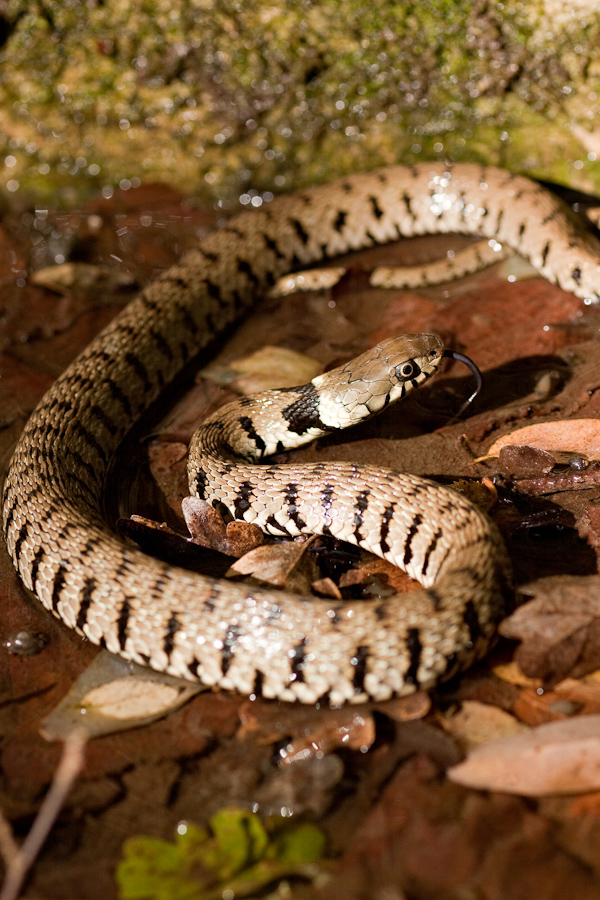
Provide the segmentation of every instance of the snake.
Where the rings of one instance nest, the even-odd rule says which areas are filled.
[[[518,251],[545,278],[592,304],[600,300],[600,243],[563,202],[529,178],[482,165],[426,162],[411,166],[397,165],[304,190],[238,214],[146,287],[62,373],[32,413],[10,461],[3,492],[3,526],[9,553],[24,585],[63,623],[90,641],[135,662],[217,689],[286,701],[343,703],[386,699],[429,688],[467,668],[486,653],[513,594],[506,549],[491,520],[458,493],[426,479],[373,466],[269,464],[266,454],[353,422],[416,387],[438,366],[442,348],[438,337],[408,335],[378,346],[336,374],[343,397],[341,405],[332,400],[326,373],[305,386],[257,398],[241,398],[232,412],[217,412],[191,440],[190,489],[210,503],[228,505],[233,517],[256,522],[279,536],[312,530],[353,541],[406,569],[423,587],[407,595],[353,601],[306,597],[198,574],[150,557],[115,534],[102,515],[103,490],[110,462],[127,433],[191,359],[207,357],[211,343],[285,274],[355,250],[421,234],[454,232],[478,236]]]

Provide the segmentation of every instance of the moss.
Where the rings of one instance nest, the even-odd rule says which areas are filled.
[[[288,189],[380,164],[436,157],[507,163],[517,169],[593,188],[600,179],[581,144],[581,132],[597,114],[599,14],[581,13],[547,16],[541,3],[492,4],[470,0],[391,3],[387,0],[300,0],[254,0],[253,4],[219,0],[7,0],[0,23],[0,186],[72,199],[126,180],[165,180],[207,200],[229,201],[248,190],[262,191]]]

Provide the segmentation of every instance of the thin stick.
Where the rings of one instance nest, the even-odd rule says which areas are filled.
[[[65,741],[61,758],[49,789],[36,818],[28,834],[20,848],[16,844],[4,816],[0,821],[0,849],[6,863],[6,876],[4,885],[0,894],[0,900],[17,900],[26,874],[35,860],[83,766],[86,738],[82,733],[74,732]]]

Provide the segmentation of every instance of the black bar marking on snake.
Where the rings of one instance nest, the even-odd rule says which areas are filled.
[[[122,390],[110,376],[105,376],[104,381],[113,398],[121,404],[126,415],[131,418],[133,414],[132,408],[129,400]]]
[[[90,407],[90,411],[92,418],[102,423],[111,436],[114,436],[118,430],[114,423],[102,408],[96,404],[95,404]]]
[[[403,678],[407,684],[418,684],[418,673],[423,647],[418,627],[407,629],[406,646],[409,653],[410,660],[408,668]]]
[[[299,531],[301,531],[306,528],[306,523],[301,517],[298,506],[296,504],[298,497],[298,491],[299,485],[296,483],[290,482],[283,488],[287,514],[297,527]]]
[[[97,585],[97,580],[93,577],[86,577],[81,592],[81,601],[76,621],[75,628],[81,632],[87,622],[87,617],[89,609],[93,601],[92,599],[92,595]]]
[[[402,196],[403,201],[406,209],[407,214],[408,214],[414,222],[416,216],[412,209],[412,201],[410,195],[405,191]]]
[[[350,663],[354,668],[354,672],[352,677],[352,681],[355,694],[364,693],[364,682],[369,654],[369,648],[365,645],[359,645],[356,649],[355,654],[350,658]]]
[[[118,640],[121,650],[125,649],[128,633],[128,628],[131,608],[130,603],[131,597],[125,595],[125,597],[119,611],[117,622],[117,626]]]
[[[331,432],[331,428],[322,422],[318,413],[320,398],[316,388],[311,382],[299,388],[293,389],[299,396],[297,400],[281,410],[282,417],[288,422],[288,430],[294,434],[303,435],[313,428]]]
[[[302,244],[306,246],[309,240],[309,236],[302,224],[299,220],[294,218],[295,219],[291,219],[291,223],[294,229]]]
[[[88,447],[93,448],[101,460],[105,463],[107,462],[107,457],[106,453],[95,436],[79,422],[75,422],[73,425],[73,431],[83,438]]]
[[[542,252],[542,267],[546,265],[547,258],[550,250],[551,245],[550,241],[546,242],[546,243]]]
[[[305,636],[300,643],[293,647],[289,655],[290,661],[290,670],[293,682],[304,682],[303,668],[306,655],[306,650],[305,650],[308,640]]]
[[[223,302],[223,298],[222,291],[218,284],[216,284],[206,277],[203,281],[207,293],[210,298],[214,300],[221,306]],[[239,260],[238,263],[239,266]]]
[[[548,224],[550,221],[554,220],[559,213],[558,207],[550,213],[545,216],[542,220],[541,224],[544,225]]]
[[[231,625],[227,630],[223,641],[223,645],[221,651],[221,671],[223,676],[226,675],[230,667],[235,651],[235,646],[238,642],[240,631],[239,627],[235,625]]]
[[[127,352],[124,356],[124,359],[135,372],[142,383],[144,387],[144,390],[149,391],[153,386],[146,367],[142,362],[137,355],[131,352]]]
[[[410,563],[412,556],[411,544],[423,520],[423,515],[419,513],[415,515],[407,534],[404,552],[403,563],[405,567]]]
[[[35,593],[37,578],[39,567],[45,555],[44,547],[41,544],[36,551],[32,562],[31,575],[32,589]]]
[[[241,416],[238,420],[240,425],[247,435],[254,443],[261,456],[266,452],[266,444],[262,437],[256,432],[253,422],[251,418],[247,416]]]
[[[427,570],[432,556],[439,541],[443,534],[442,529],[438,528],[434,534],[426,550],[424,555],[421,573],[423,578],[426,574]]]
[[[374,216],[378,221],[384,216],[384,212],[379,205],[378,201],[376,197],[372,195],[368,198],[371,205],[371,209]]]
[[[150,329],[149,333],[158,349],[168,361],[172,361],[174,356],[172,349],[163,335],[155,329]]]
[[[364,522],[364,513],[368,506],[368,498],[371,492],[369,489],[362,489],[358,495],[354,507],[354,516],[353,521],[354,537],[357,543],[360,543],[363,539],[360,529]]]
[[[196,658],[187,664],[188,671],[189,671],[193,678],[199,679],[199,667],[200,663]]]
[[[21,550],[23,542],[26,540],[28,532],[28,523],[24,522],[19,531],[17,539],[15,543],[14,552],[14,558],[17,563],[20,561]]]
[[[470,639],[473,645],[475,645],[477,641],[482,635],[479,619],[472,600],[468,600],[465,604],[464,608],[463,617],[469,631]]]
[[[252,693],[256,698],[262,695],[264,680],[265,677],[263,672],[256,668],[255,672]]]
[[[264,234],[263,238],[266,248],[273,252],[277,259],[281,260],[285,260],[286,256],[280,249],[276,241],[271,238],[266,234]]]
[[[84,460],[80,453],[72,450],[68,448],[71,456],[75,462],[77,466],[86,471],[93,482],[96,480],[96,471],[93,465],[88,462]]]
[[[576,284],[580,284],[581,280],[582,271],[581,267],[578,265],[574,267],[571,273],[571,276]]]
[[[172,612],[166,626],[163,644],[163,649],[169,660],[170,660],[174,647],[174,638],[175,636],[181,628],[181,624],[178,618],[178,612]]]
[[[206,500],[206,491],[208,480],[206,472],[201,468],[197,470],[194,476],[194,490],[193,492],[199,499]]]
[[[251,506],[251,497],[253,496],[254,486],[251,482],[246,480],[241,483],[238,488],[236,497],[234,501],[234,517],[239,520],[243,520],[245,514]]]
[[[174,303],[173,308],[179,316],[186,331],[187,331],[195,338],[197,337],[200,331],[200,327],[198,323],[187,307],[187,306],[182,303]]]
[[[63,560],[60,560],[59,567],[54,576],[51,600],[52,609],[56,612],[58,611],[58,606],[60,599],[60,595],[65,583],[67,561]]]
[[[333,500],[334,488],[331,484],[326,484],[321,494],[321,503],[323,514],[323,519],[322,532],[325,536],[331,534],[330,528],[332,520],[331,513],[331,508]]]
[[[7,514],[6,513],[4,524],[4,532],[5,538],[7,538],[11,527],[14,516],[15,511],[17,506],[19,502],[19,498],[15,494],[15,496]],[[6,503],[6,499],[4,502]]]
[[[261,282],[260,278],[256,274],[249,263],[245,260],[237,258],[237,267],[239,272],[243,273],[254,286],[258,286]]]
[[[501,208],[498,214],[496,225],[495,235],[497,236],[500,232],[501,226],[503,219],[504,214],[504,210],[505,209]]]
[[[347,218],[347,211],[343,210],[339,210],[335,219],[333,223],[333,228],[339,233],[341,233],[345,225]]]
[[[291,538],[291,535],[287,528],[279,523],[273,514],[270,514],[266,521],[267,526],[269,526],[271,532],[275,531],[285,535]]]

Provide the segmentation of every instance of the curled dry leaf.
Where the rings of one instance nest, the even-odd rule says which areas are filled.
[[[577,793],[600,789],[600,715],[589,715],[544,725],[515,736],[478,745],[471,750],[464,761],[446,771],[449,779],[469,787],[533,796]]]
[[[521,590],[535,598],[517,609],[514,613],[502,622],[499,631],[505,637],[521,641],[515,658],[525,675],[543,680],[548,687],[569,676],[579,677],[600,668],[600,576],[577,577],[573,576],[555,576],[536,581]]]
[[[103,650],[97,655],[92,663],[74,683],[70,691],[44,721],[40,732],[48,740],[63,740],[76,729],[83,729],[89,737],[125,730],[149,723],[170,713],[204,688],[199,684],[190,683],[129,662]]]
[[[483,459],[498,456],[502,448],[511,445],[524,445],[551,452],[555,451],[576,453],[593,460],[600,460],[600,419],[570,419],[529,425],[502,436],[494,442]]]
[[[263,544],[264,536],[261,530],[255,525],[241,521],[233,521],[226,524],[221,515],[208,502],[192,496],[187,496],[182,502],[182,511],[193,543],[237,558],[241,557]]]
[[[237,359],[225,365],[217,363],[211,364],[201,372],[204,376],[218,382],[230,385],[240,392],[246,395],[275,388],[293,387],[309,382],[323,370],[321,364],[312,357],[285,348],[267,345],[249,356]]]

